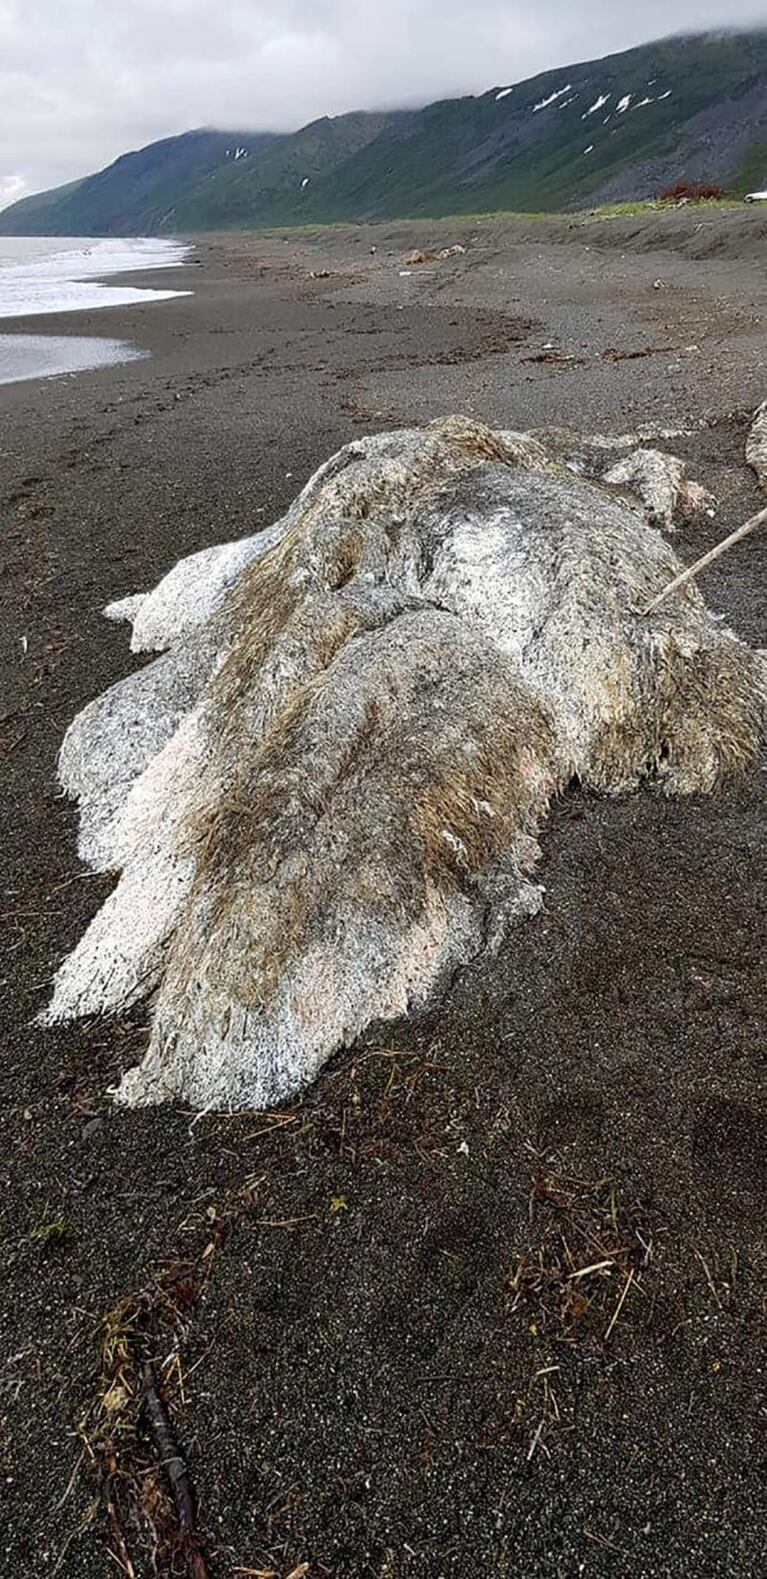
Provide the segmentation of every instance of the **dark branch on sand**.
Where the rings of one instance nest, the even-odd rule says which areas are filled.
[[[144,1392],[147,1415],[161,1466],[167,1479],[176,1508],[182,1545],[186,1556],[189,1579],[210,1579],[196,1526],[193,1495],[186,1465],[176,1443],[167,1414],[158,1390],[153,1365],[146,1361],[143,1372]]]

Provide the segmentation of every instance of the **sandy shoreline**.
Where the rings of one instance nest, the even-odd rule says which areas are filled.
[[[683,212],[671,251],[614,230],[610,246],[591,235],[462,222],[198,240],[188,269],[135,279],[194,291],[169,303],[5,322],[8,332],[125,338],[148,358],[106,370],[0,388],[0,528],[3,537],[2,724],[5,775],[0,1433],[8,1572],[84,1576],[105,1573],[104,1530],[87,1473],[72,1479],[97,1381],[99,1320],[170,1262],[193,1267],[176,1420],[197,1490],[212,1576],[310,1563],[309,1579],[473,1579],[479,1573],[678,1579],[742,1579],[760,1567],[765,1252],[762,925],[764,806],[758,776],[715,801],[667,802],[651,792],[611,803],[568,795],[545,829],[543,880],[557,904],[508,946],[492,973],[468,972],[428,1020],[386,1030],[330,1069],[283,1123],[112,1109],[105,1091],[143,1049],[143,1017],[44,1032],[32,1023],[52,972],[110,886],[77,866],[73,810],[57,796],[54,761],[64,728],[80,705],[133,667],[125,633],[100,619],[105,602],[148,586],[183,553],[267,526],[326,455],[359,433],[461,410],[508,428],[556,424],[621,433],[643,422],[689,429],[668,444],[719,497],[717,520],[679,531],[679,553],[690,560],[756,508],[757,490],[742,460],[748,412],[765,394],[767,284],[739,217],[706,238]],[[652,1245],[644,1298],[628,1301],[608,1348],[601,1299],[575,1339],[561,1325],[556,1292],[515,1304],[509,1281],[521,1255],[542,1256],[551,1276],[563,1233],[608,1230],[608,1178],[623,1232],[634,1222]],[[707,573],[705,594],[742,636],[764,644],[764,543],[754,538]],[[466,255],[402,276],[410,246],[461,241]],[[140,1531],[130,1529],[137,1572],[149,1572]],[[556,1419],[541,1374],[555,1378]]]

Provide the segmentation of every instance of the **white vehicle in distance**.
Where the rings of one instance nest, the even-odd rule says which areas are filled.
[[[743,200],[748,203],[759,202],[767,202],[767,190],[762,191],[758,191],[746,194]]]

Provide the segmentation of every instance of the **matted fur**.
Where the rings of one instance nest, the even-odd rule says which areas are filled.
[[[320,468],[257,555],[251,541],[181,563],[131,613],[165,655],[97,699],[73,722],[61,751],[61,781],[82,803],[81,850],[93,864],[122,872],[117,887],[57,976],[49,1020],[121,1007],[154,993],[152,1041],[144,1062],[125,1077],[118,1096],[131,1104],[181,1097],[199,1107],[268,1105],[300,1089],[330,1055],[377,1019],[392,1018],[425,1001],[459,964],[500,942],[512,918],[536,911],[541,894],[533,882],[538,826],[551,795],[574,775],[602,792],[625,791],[654,774],[673,792],[708,791],[754,757],[762,726],[762,676],[756,656],[710,616],[690,585],[648,619],[638,612],[678,571],[679,563],[659,533],[609,490],[572,475],[537,440],[452,417],[429,426],[354,442]]]
[[[746,443],[746,457],[748,464],[753,468],[761,489],[767,489],[767,401],[763,401],[756,411],[749,432]]]

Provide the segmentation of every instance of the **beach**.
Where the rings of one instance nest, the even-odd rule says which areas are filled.
[[[355,436],[459,411],[508,429],[560,426],[613,436],[650,426],[717,497],[716,515],[680,528],[673,546],[689,563],[761,505],[743,454],[751,411],[767,394],[762,217],[694,211],[603,221],[450,221],[194,238],[185,267],[121,277],[121,283],[190,292],[171,300],[3,322],[9,334],[108,338],[132,347],[133,361],[0,387],[0,495],[4,783],[0,1459],[6,1506],[0,1539],[9,1573],[102,1577],[109,1538],[90,1465],[103,1319],[130,1295],[172,1286],[184,1360],[173,1382],[174,1424],[187,1455],[211,1575],[306,1573],[308,1579],[474,1579],[480,1572],[537,1579],[744,1579],[761,1571],[764,1505],[765,1194],[763,776],[684,803],[647,790],[610,801],[571,791],[556,804],[543,836],[544,914],[516,928],[496,960],[464,971],[430,1014],[381,1028],[328,1066],[302,1100],[273,1115],[115,1109],[107,1093],[146,1047],[146,1013],[46,1030],[35,1023],[54,972],[112,886],[77,863],[75,810],[59,794],[55,758],[68,722],[91,697],[135,668],[126,631],[100,617],[105,603],[149,587],[183,554],[269,526],[328,455]],[[707,601],[750,643],[765,645],[764,534],[726,554],[700,578]],[[636,1232],[647,1248],[640,1288],[606,1275],[574,1316],[563,1245],[577,1242],[613,1264]],[[407,265],[410,249],[465,248],[431,264]],[[131,1554],[140,1574],[152,1572],[141,1542]]]

